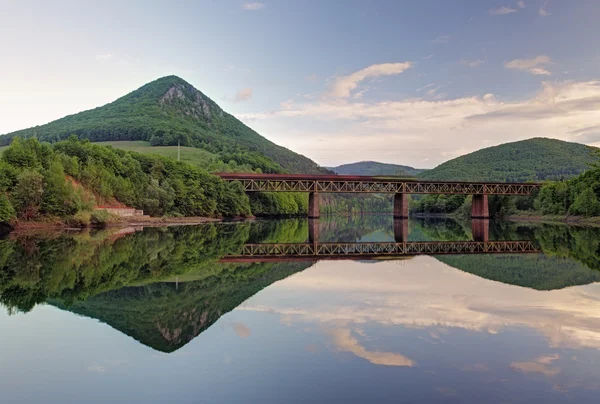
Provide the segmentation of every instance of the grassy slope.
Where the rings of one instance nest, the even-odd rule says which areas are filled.
[[[419,178],[434,180],[494,181],[518,182],[551,180],[576,176],[589,168],[589,164],[595,161],[590,148],[586,145],[545,138],[535,138],[522,141],[509,143],[493,147],[485,148],[469,154],[448,161],[431,170],[419,174]]]
[[[414,176],[426,170],[412,168],[414,167],[371,161],[363,161],[354,163],[346,164],[335,167],[331,167],[329,168],[338,174],[378,176],[383,175],[397,175]]]
[[[104,142],[95,142],[98,144],[104,146],[110,146],[123,150],[137,152],[143,154],[155,154],[170,158],[177,159],[177,146],[152,146],[148,141],[108,141]],[[201,167],[205,167],[215,162],[219,159],[219,156],[202,149],[181,146],[180,151],[181,161]]]

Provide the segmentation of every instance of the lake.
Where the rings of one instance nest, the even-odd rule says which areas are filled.
[[[448,220],[412,220],[399,223],[386,216],[365,216],[230,223],[215,223],[180,227],[110,229],[94,231],[8,235],[0,239],[0,398],[3,403],[62,403],[66,402],[297,403],[433,402],[456,403],[507,402],[517,403],[600,402],[600,229],[556,225],[494,222],[479,225]]]

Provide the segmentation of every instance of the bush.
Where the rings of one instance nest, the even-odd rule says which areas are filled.
[[[77,227],[87,227],[90,225],[91,221],[91,213],[87,211],[80,211],[75,214],[70,218],[67,221],[68,224]]]
[[[112,215],[105,210],[94,210],[91,214],[90,222],[94,225],[104,226],[111,221],[112,221],[113,217]]]
[[[11,219],[15,218],[15,211],[12,205],[7,197],[4,193],[0,193],[0,223],[9,223]]]

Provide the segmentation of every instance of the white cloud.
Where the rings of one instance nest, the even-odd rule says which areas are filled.
[[[511,69],[524,70],[529,72],[535,75],[551,75],[551,72],[547,70],[544,66],[552,63],[552,59],[549,57],[544,55],[540,55],[533,58],[527,59],[515,59],[505,63],[504,67]]]
[[[98,54],[95,56],[96,60],[103,61],[105,61],[110,60],[114,58],[114,55],[110,53],[105,53],[101,54]]]
[[[252,126],[269,135],[259,127],[267,120],[271,128],[276,125],[278,133],[286,129],[286,138],[273,137],[276,141],[313,158],[325,165],[335,165],[357,160],[381,160],[417,166],[427,157],[431,167],[454,156],[497,144],[541,136],[592,144],[598,131],[588,130],[585,134],[573,132],[579,129],[597,127],[600,121],[600,81],[572,82],[543,82],[539,92],[531,97],[519,100],[505,101],[491,94],[442,100],[417,98],[374,102],[354,99],[298,99],[275,110],[238,116],[243,120],[252,122]],[[436,84],[430,83],[419,91],[431,90]],[[316,139],[324,139],[316,147]]]
[[[434,39],[429,42],[436,44],[448,43],[451,37],[448,35],[441,35]]]
[[[329,95],[336,98],[346,98],[350,97],[352,91],[356,89],[359,83],[368,78],[372,78],[399,74],[412,67],[414,63],[410,62],[403,62],[399,63],[393,63],[375,64],[346,76],[343,76],[336,78],[329,92]]]
[[[545,2],[540,8],[538,12],[540,16],[547,16],[551,14],[547,11],[547,6],[548,2]]]
[[[522,8],[526,8],[526,4],[525,2],[521,0],[522,1],[518,1],[517,4],[518,7],[524,9]]]
[[[242,102],[251,99],[253,92],[252,88],[244,88],[237,93],[234,100],[237,102]]]
[[[493,15],[505,15],[517,12],[518,10],[507,6],[503,6],[496,9],[493,9],[489,10],[489,13]]]
[[[261,9],[265,7],[265,4],[261,2],[252,2],[250,3],[246,3],[243,5],[243,9],[245,10],[252,11],[256,11]]]

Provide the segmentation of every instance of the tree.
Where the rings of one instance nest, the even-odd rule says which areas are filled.
[[[574,202],[569,209],[570,213],[577,215],[582,215],[587,217],[594,216],[600,214],[600,203],[596,195],[590,186],[583,191],[576,197]]]
[[[17,183],[11,194],[12,200],[18,214],[22,218],[26,220],[32,219],[38,216],[42,200],[44,190],[43,185],[43,176],[38,172],[31,170],[25,170],[17,176]]]
[[[5,193],[0,193],[0,223],[9,223],[11,219],[15,217],[15,211],[11,203]]]

